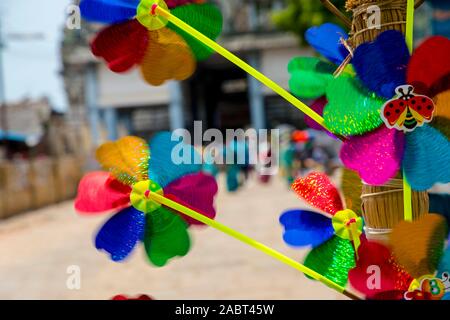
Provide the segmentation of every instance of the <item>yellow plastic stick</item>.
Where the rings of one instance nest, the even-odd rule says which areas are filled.
[[[406,178],[405,173],[403,173],[403,187],[404,207],[404,220],[407,221],[413,221],[412,208],[412,192],[411,187]]]
[[[411,54],[413,50],[413,41],[414,21],[414,17],[415,1],[413,0],[407,0],[407,6],[406,27],[406,42],[410,52]]]
[[[322,117],[309,107],[272,80],[223,47],[214,41],[210,39],[166,10],[157,5],[155,13],[165,18],[181,29],[186,32],[208,47],[218,53],[231,62],[242,69],[249,74],[271,89],[308,116],[328,131],[330,131],[326,126]]]
[[[298,270],[310,277],[345,295],[350,298],[358,301],[360,298],[352,293],[348,292],[345,288],[318,273],[302,264],[263,244],[235,230],[182,205],[163,196],[153,192],[148,195],[151,199],[161,204],[203,223],[236,239],[252,247],[257,249],[266,254],[293,268]]]
[[[406,29],[406,33],[405,37],[408,48],[411,54],[413,51],[413,39],[414,17],[414,12],[415,0],[407,0],[407,6]],[[411,187],[407,180],[405,172],[403,172],[403,187],[404,209],[404,221],[413,221],[412,206],[412,192]]]
[[[155,193],[150,193],[150,198],[161,204],[186,215],[234,238],[266,254],[320,282],[354,300],[360,300],[361,298],[350,292],[343,287],[304,265],[261,243],[235,230],[165,197]],[[301,111],[306,114],[325,129],[331,132],[326,126],[323,118],[308,106],[296,98],[282,87],[235,55],[229,51],[173,15],[168,11],[158,6],[153,9],[157,14],[167,19],[181,29],[188,33],[202,43],[251,75],[278,94]]]

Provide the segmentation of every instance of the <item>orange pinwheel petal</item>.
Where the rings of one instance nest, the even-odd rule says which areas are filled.
[[[442,133],[450,140],[450,90],[442,92],[433,98],[436,108],[433,119],[431,125],[437,129]]]
[[[168,28],[164,28],[159,30],[149,31],[149,42],[147,51],[141,64],[141,72],[144,78],[149,84],[157,86],[162,84],[168,80],[185,80],[194,73],[196,64],[194,57],[189,47],[186,43],[183,38]]]
[[[137,137],[127,136],[115,142],[108,142],[102,145],[97,149],[96,158],[104,169],[110,171],[113,176],[124,184],[131,185],[139,181],[146,180],[148,179],[148,164],[150,156],[149,148],[145,140]]]

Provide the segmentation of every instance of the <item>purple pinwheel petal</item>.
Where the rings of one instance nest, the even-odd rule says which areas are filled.
[[[193,3],[202,3],[206,1],[194,0],[165,0],[166,3],[168,7],[169,8],[171,9],[176,7]]]
[[[214,205],[214,198],[218,190],[217,182],[212,176],[202,173],[195,174],[189,174],[169,184],[168,186],[164,188],[164,193],[166,197],[183,205],[200,213],[209,218],[214,219],[216,212]],[[186,222],[197,225],[202,225],[202,223],[185,215],[182,215]]]
[[[324,109],[328,102],[327,98],[324,96],[315,100],[309,107],[322,117],[323,113]],[[307,115],[305,113],[304,118],[306,125],[312,129],[325,132],[331,137],[335,139],[337,139],[335,135],[325,129],[315,121]]]

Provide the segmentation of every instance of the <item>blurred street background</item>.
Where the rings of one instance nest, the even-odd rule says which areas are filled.
[[[93,245],[93,236],[110,215],[102,215],[94,217],[79,217],[74,211],[72,202],[68,201],[7,220],[0,225],[0,299],[109,299],[117,294],[137,295],[143,293],[158,299],[343,299],[339,294],[319,283],[313,282],[297,271],[211,228],[195,228],[191,232],[193,244],[188,255],[180,259],[176,259],[163,268],[155,268],[148,264],[143,246],[138,247],[125,263],[112,263],[105,254],[96,251]],[[228,193],[223,187],[219,192],[217,202],[218,213],[217,220],[246,234],[296,259],[301,259],[306,252],[287,248],[281,237],[282,229],[278,222],[278,214],[285,209],[303,207],[302,202],[292,193],[288,192],[280,180],[265,186],[252,182],[241,189],[239,193]],[[65,284],[69,276],[67,268],[74,265],[80,267],[81,290],[69,290]]]
[[[305,252],[290,249],[283,243],[278,218],[283,210],[305,206],[288,188],[293,179],[313,170],[339,175],[338,143],[324,134],[307,129],[302,114],[264,86],[218,55],[200,63],[194,76],[183,82],[169,82],[159,87],[148,86],[136,71],[120,75],[113,73],[90,53],[88,42],[102,26],[81,22],[81,28],[67,28],[79,0],[43,0],[31,6],[29,0],[1,0],[0,10],[0,257],[0,299],[107,299],[119,293],[132,294],[146,293],[160,299],[337,299],[336,293],[250,248],[213,230],[195,230],[193,249],[188,256],[162,269],[155,269],[146,263],[142,250],[137,250],[125,264],[115,264],[93,248],[92,237],[106,217],[81,218],[75,214],[72,203],[80,179],[84,173],[98,168],[94,158],[95,150],[102,142],[133,134],[148,139],[156,132],[181,128],[193,130],[194,121],[202,121],[203,129],[264,128],[281,130],[281,170],[277,177],[262,177],[245,167],[233,172],[228,168],[218,168],[220,191],[217,204],[219,220],[299,260]],[[309,26],[338,21],[316,0],[222,0],[217,2],[224,14],[224,31],[217,41],[288,90],[288,63],[293,57],[315,55],[303,40],[303,33]],[[450,6],[447,0],[432,0],[425,3],[416,13],[416,44],[430,34],[450,35]],[[82,275],[81,290],[68,290],[66,284],[67,268],[72,265],[80,266]],[[344,0],[332,1],[343,10]]]

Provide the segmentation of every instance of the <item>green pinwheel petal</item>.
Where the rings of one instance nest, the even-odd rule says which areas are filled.
[[[335,134],[346,136],[359,135],[369,132],[377,128],[383,123],[380,115],[380,111],[385,101],[383,98],[379,97],[365,89],[356,78],[342,74],[341,76],[331,81],[327,87],[326,92],[328,103],[324,110],[323,116],[327,127]]]
[[[291,60],[288,66],[288,70],[291,75],[289,86],[292,93],[297,96],[302,98],[311,99],[317,98],[324,95],[328,84],[333,78],[334,66],[317,58],[311,57],[298,57]]]
[[[311,250],[304,261],[304,265],[338,284],[342,286],[346,285],[348,278],[348,273],[350,269],[354,268],[356,264],[355,259],[355,252],[352,243],[348,240],[342,239],[336,236],[335,236],[318,247]]]
[[[146,215],[146,227],[144,241],[145,249],[149,259],[155,266],[162,267],[172,258],[179,256],[185,256],[188,252],[190,248],[190,240],[187,229],[188,227],[187,223],[178,215],[163,207]]]
[[[172,14],[191,26],[209,38],[215,40],[220,34],[222,30],[223,19],[220,11],[216,5],[206,3],[204,4],[190,4],[177,7],[171,11]],[[183,37],[190,47],[195,57],[199,61],[207,59],[213,52],[212,50],[187,33],[171,23],[166,26],[173,30]]]

